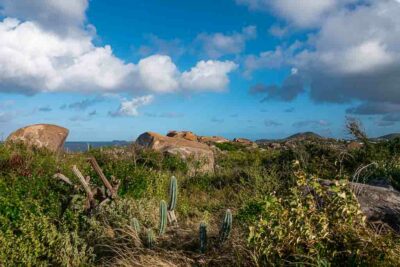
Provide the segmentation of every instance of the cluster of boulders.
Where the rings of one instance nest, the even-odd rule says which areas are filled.
[[[218,136],[199,136],[189,131],[169,131],[166,136],[157,133],[149,132],[145,132],[136,139],[136,144],[141,147],[154,150],[166,154],[177,155],[189,163],[191,173],[201,172],[204,173],[214,173],[215,153],[216,149],[214,144],[221,143],[233,142],[228,139]],[[54,152],[59,152],[63,150],[64,144],[69,132],[68,129],[59,126],[47,124],[36,124],[19,129],[11,134],[7,139],[7,142],[21,142],[28,146],[32,146],[40,148],[46,148]],[[256,144],[250,140],[242,138],[237,138],[232,141],[235,143],[239,143],[247,147],[256,147]]]

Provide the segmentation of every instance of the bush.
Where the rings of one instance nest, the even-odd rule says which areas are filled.
[[[400,259],[398,252],[400,247],[398,243],[389,242],[389,238],[380,237],[367,228],[364,217],[352,193],[349,189],[346,181],[340,181],[330,188],[323,187],[315,177],[308,177],[300,170],[297,174],[297,185],[291,188],[289,195],[279,196],[272,194],[266,197],[260,219],[250,228],[249,242],[254,251],[257,259],[261,265],[285,265],[289,263],[294,263],[308,265],[324,265],[328,263],[340,265],[379,265],[384,263],[388,265],[398,263]]]

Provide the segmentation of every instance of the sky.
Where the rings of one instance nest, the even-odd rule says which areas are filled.
[[[368,135],[375,136],[400,131],[400,0],[213,0],[148,0],[144,1],[126,0],[31,0],[0,0],[0,138],[4,139],[9,133],[23,126],[39,123],[56,124],[70,129],[69,141],[92,141],[133,140],[146,130],[165,134],[171,130],[189,130],[201,135],[221,135],[229,138],[242,137],[253,139],[268,138],[282,138],[298,132],[313,131],[327,137],[348,137],[345,127],[346,118],[355,118],[361,121]]]

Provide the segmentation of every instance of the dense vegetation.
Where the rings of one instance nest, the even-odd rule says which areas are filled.
[[[249,149],[235,145],[219,145],[215,175],[197,175],[188,178],[188,165],[178,158],[138,149],[133,146],[122,148],[96,149],[83,153],[55,155],[43,150],[27,149],[21,146],[0,146],[0,266],[103,266],[266,266],[270,265],[351,266],[397,266],[400,262],[400,240],[394,232],[377,233],[369,227],[347,183],[361,167],[374,163],[356,178],[367,182],[375,178],[385,179],[399,189],[400,185],[400,167],[399,163],[400,139],[395,140],[369,144],[359,149],[347,150],[315,142],[302,142],[289,149]],[[68,185],[52,177],[58,171],[71,179],[75,185],[79,184],[72,171],[72,166],[77,165],[84,175],[89,175],[92,183],[101,185],[99,178],[87,161],[87,157],[95,157],[107,177],[114,176],[121,181],[118,193],[118,198],[89,212],[85,208],[85,194],[82,188]],[[160,200],[168,201],[168,188],[172,174],[178,179],[178,196],[176,210],[179,226],[168,226],[165,234],[158,236]],[[219,229],[227,209],[232,209],[233,226],[228,239],[220,243]],[[200,222],[205,222],[208,234],[207,248],[201,253],[199,237]],[[153,229],[155,237],[153,246],[148,245],[148,233],[145,229]],[[318,179],[336,180],[334,185],[328,188],[321,185]],[[136,218],[141,230],[137,229]]]

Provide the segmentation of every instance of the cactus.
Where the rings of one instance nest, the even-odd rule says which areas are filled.
[[[177,180],[173,175],[170,180],[169,193],[169,201],[168,210],[171,211],[175,210],[176,209],[177,199]]]
[[[138,218],[133,218],[131,221],[131,225],[137,234],[139,234],[141,229],[140,230],[140,225],[138,220],[136,219]]]
[[[232,227],[232,214],[230,209],[227,209],[225,215],[219,234],[219,240],[221,243],[221,244],[227,240],[230,234]]]
[[[177,187],[177,180],[173,175],[170,180],[169,193],[168,213],[168,220],[172,225],[172,223],[176,223],[177,221],[175,214],[175,212],[177,201],[177,192],[178,194]]]
[[[206,223],[202,222],[201,223],[199,229],[200,248],[201,253],[205,253],[207,246],[207,227]]]
[[[148,229],[147,232],[147,244],[148,248],[153,248],[155,244],[155,237],[154,233],[152,229]]]
[[[160,236],[164,234],[166,230],[167,224],[167,205],[165,201],[163,199],[160,203],[160,208],[159,229],[159,234]]]

